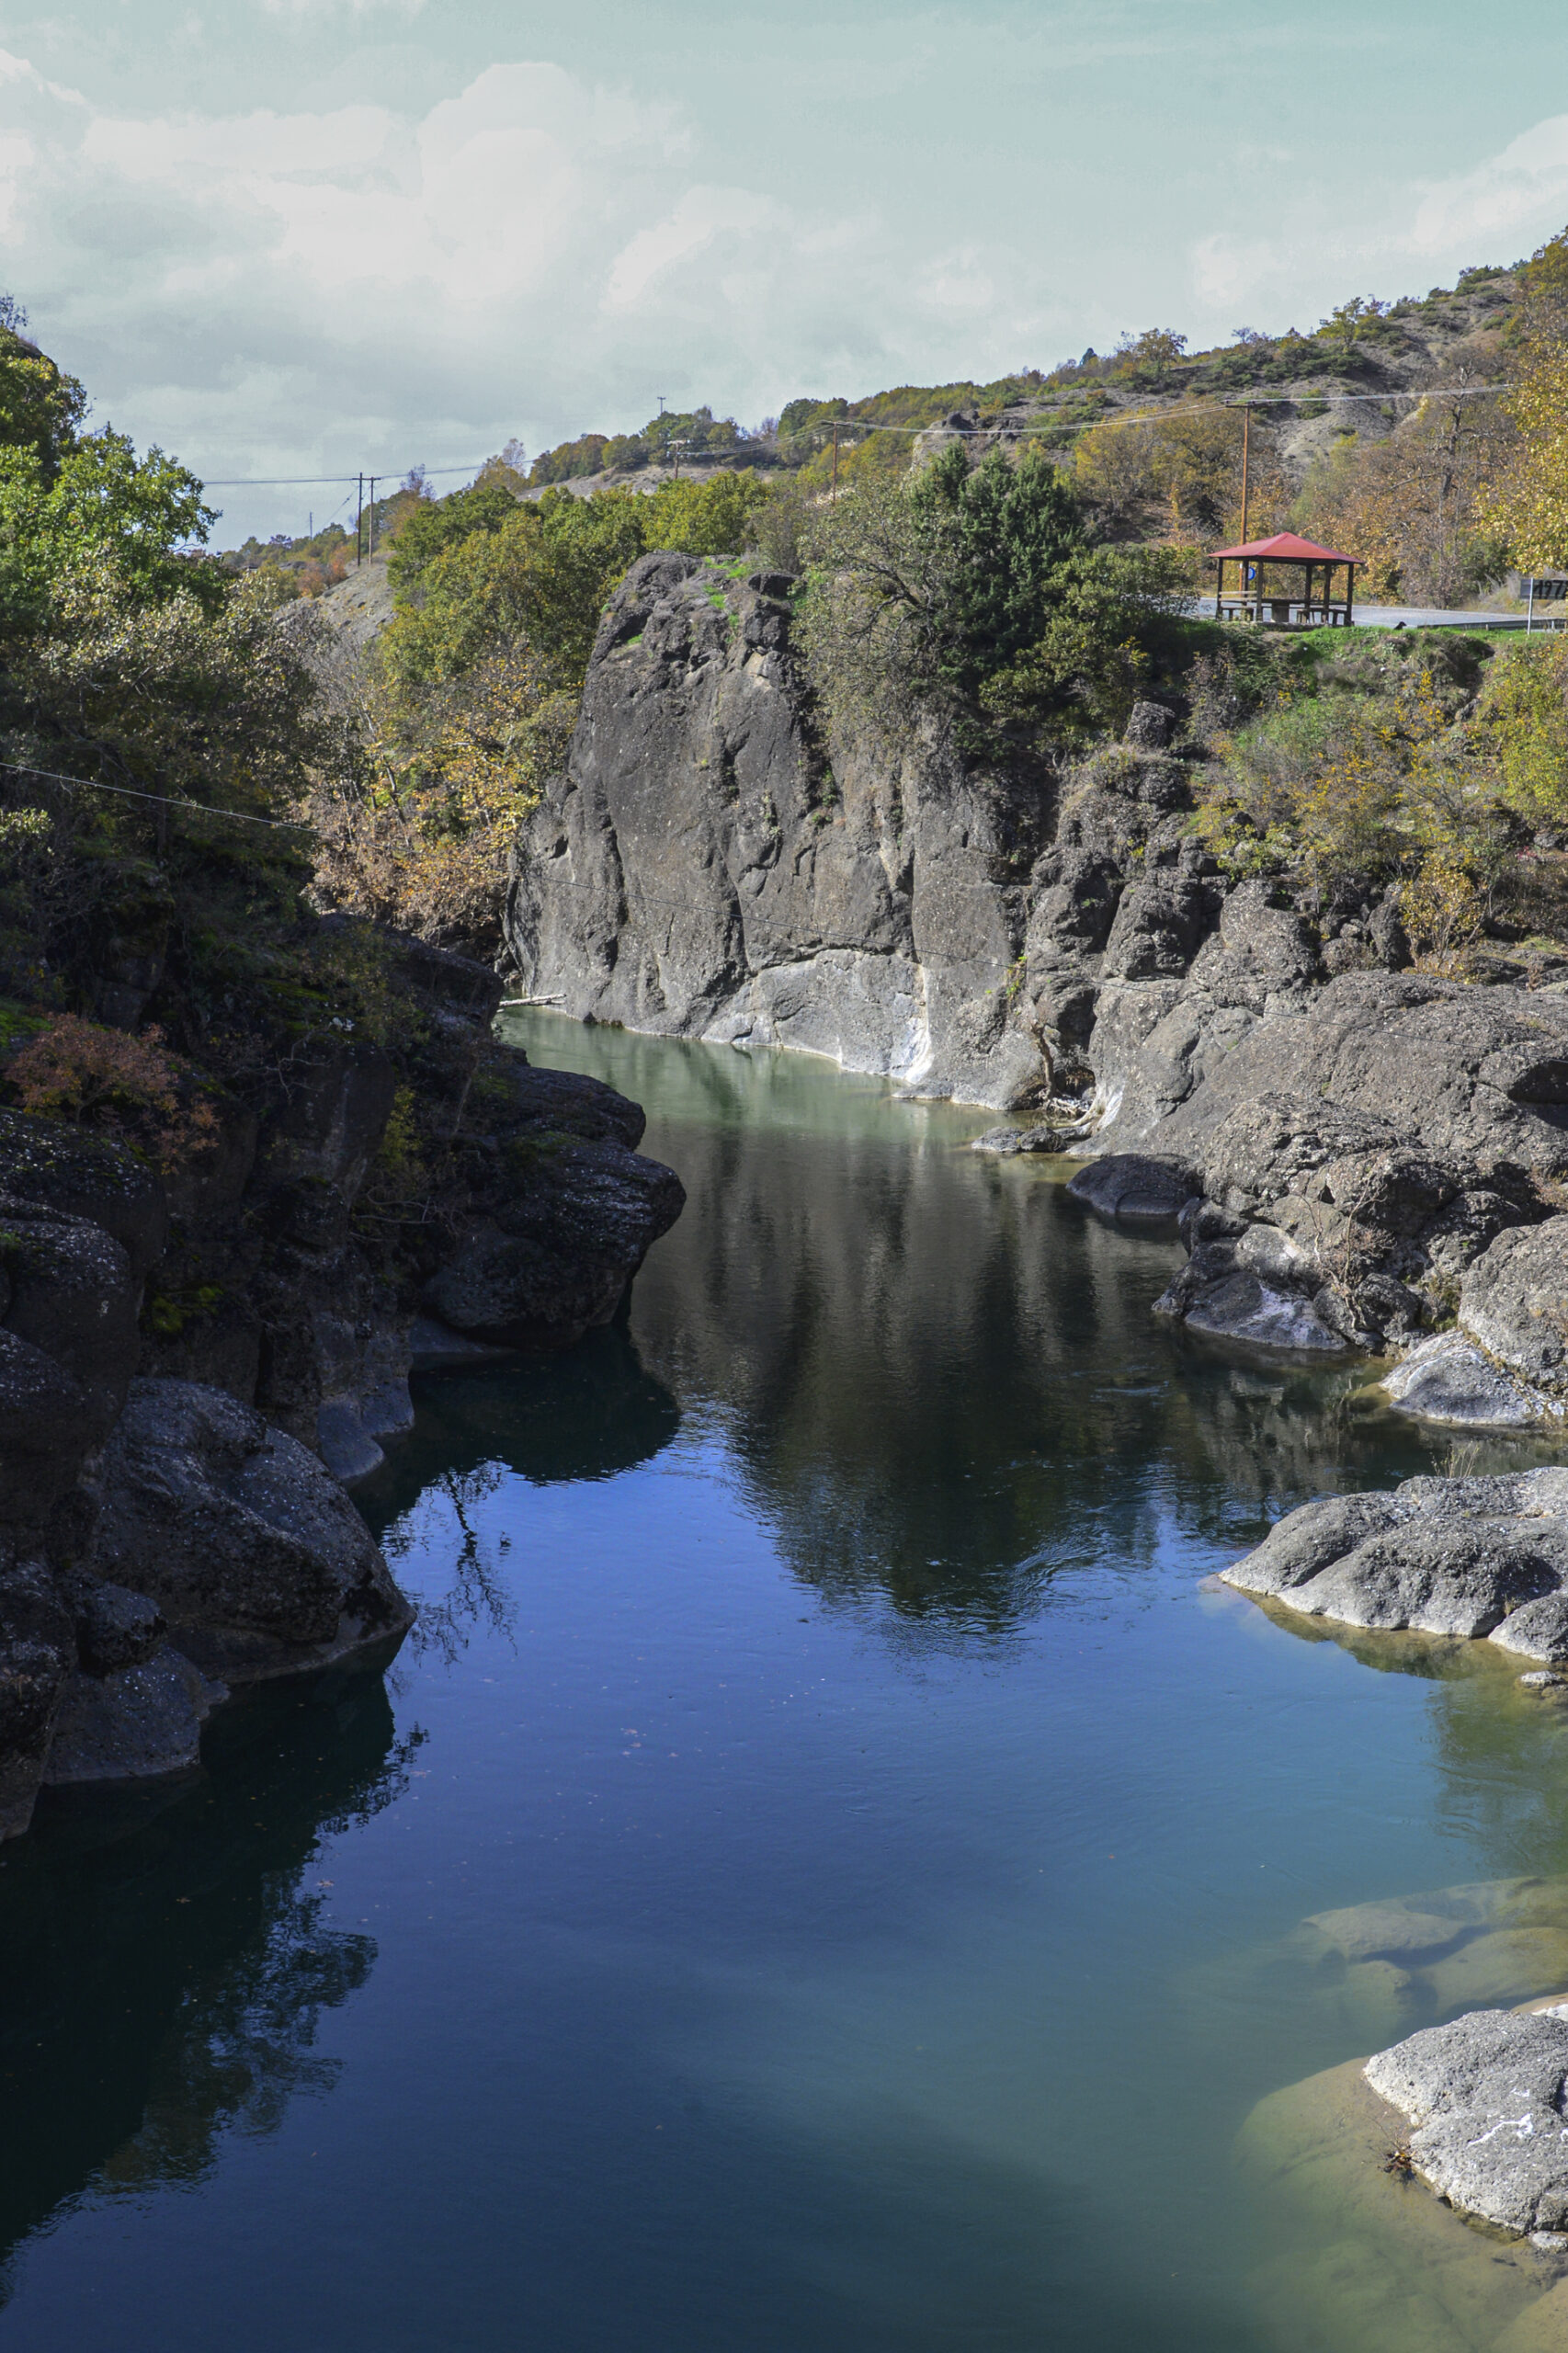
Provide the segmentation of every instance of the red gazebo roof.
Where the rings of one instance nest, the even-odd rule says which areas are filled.
[[[1210,560],[1247,559],[1338,564],[1358,563],[1360,560],[1330,551],[1290,532],[1281,532],[1270,538],[1210,551]]]

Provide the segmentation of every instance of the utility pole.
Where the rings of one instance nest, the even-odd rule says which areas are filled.
[[[1241,543],[1244,547],[1247,541],[1249,497],[1250,405],[1244,405],[1244,428]],[[1248,564],[1244,555],[1242,560],[1242,585],[1244,598],[1246,593]],[[1260,618],[1260,608],[1255,614],[1255,618]]]
[[[362,563],[363,515],[364,509],[364,475],[362,471],[358,477],[356,542],[356,569]]]
[[[369,477],[370,492],[369,511],[368,551],[373,558],[376,543],[376,488],[378,478],[373,475]]]
[[[833,453],[831,498],[835,501],[838,467],[838,453],[839,427],[836,418],[833,426]]]

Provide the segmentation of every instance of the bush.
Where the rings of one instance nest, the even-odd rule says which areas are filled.
[[[801,619],[805,659],[834,721],[893,741],[924,717],[946,727],[960,748],[990,754],[1044,734],[1068,738],[1122,720],[1149,669],[1159,623],[1187,583],[1191,565],[1180,551],[1095,549],[1074,493],[1045,458],[1030,452],[1015,470],[996,449],[971,472],[963,449],[951,447],[912,481],[860,484],[821,514],[812,535],[813,569]]]
[[[96,1128],[130,1142],[169,1173],[215,1143],[219,1123],[213,1104],[199,1088],[189,1066],[165,1050],[161,1031],[154,1026],[137,1037],[66,1014],[60,1016],[10,1056],[5,1078],[23,1109]]]

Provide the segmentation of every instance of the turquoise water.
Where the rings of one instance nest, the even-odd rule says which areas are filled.
[[[1235,2135],[1259,2097],[1373,2046],[1361,2018],[1291,1954],[1302,1915],[1460,1881],[1568,1871],[1563,1726],[1481,1647],[1305,1639],[1203,1581],[1304,1495],[1444,1464],[1449,1449],[1379,1412],[1355,1377],[1237,1366],[1150,1317],[1176,1248],[1092,1224],[1043,1166],[969,1153],[988,1115],[916,1104],[814,1061],[643,1040],[530,1014],[517,1026],[536,1058],[603,1074],[649,1107],[648,1148],[681,1171],[690,1206],[639,1278],[628,1318],[564,1358],[426,1384],[417,1430],[362,1500],[426,1615],[391,1675],[271,1697],[218,1721],[199,1782],[114,1805],[56,1802],[0,1863],[0,2248],[9,2253],[0,2347],[369,2353],[1209,2353],[1491,2342],[1409,2327],[1409,2281],[1391,2261],[1386,2314],[1335,2286],[1334,2226],[1264,2203]]]

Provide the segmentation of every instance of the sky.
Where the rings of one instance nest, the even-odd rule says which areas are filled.
[[[212,484],[219,544],[324,522],[347,485],[272,479],[428,469],[445,489],[515,435],[531,454],[585,430],[622,431],[700,401],[753,426],[788,401],[1041,368],[1155,324],[1210,346],[1245,327],[1309,329],[1347,293],[1419,293],[1480,261],[1514,261],[1568,223],[1568,15],[1540,0],[1304,0],[1293,10],[1239,0],[62,0],[46,10],[0,4],[0,280],[27,306],[37,339],[89,387],[95,418],[174,451]]]

